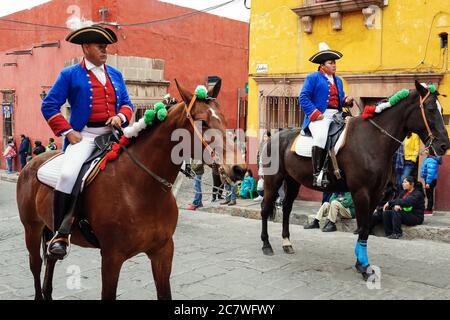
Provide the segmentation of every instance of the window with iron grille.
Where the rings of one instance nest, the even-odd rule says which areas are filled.
[[[139,119],[143,117],[146,110],[153,108],[155,106],[152,104],[133,104],[135,108],[134,122],[135,121],[139,121]]]
[[[263,101],[261,113],[262,116],[260,120],[260,128],[268,129],[291,128],[298,128],[303,120],[303,116],[299,106],[297,97],[288,97],[266,96]]]
[[[14,104],[15,100],[15,93],[12,91],[3,91],[2,111],[1,109],[0,112],[2,112],[3,132],[3,146],[6,146],[8,139],[13,137],[13,130],[14,120],[13,122],[14,113],[13,111],[15,108]]]

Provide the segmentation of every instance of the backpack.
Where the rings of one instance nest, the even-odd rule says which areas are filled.
[[[14,146],[12,146],[11,145],[10,150],[8,154],[11,158],[13,158],[17,156],[17,153]]]

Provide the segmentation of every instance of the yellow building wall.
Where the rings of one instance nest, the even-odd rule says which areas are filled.
[[[342,31],[332,31],[329,14],[314,18],[312,35],[304,33],[298,16],[290,9],[304,4],[302,0],[253,0],[250,19],[249,86],[249,106],[247,126],[249,136],[256,137],[258,126],[258,86],[251,76],[294,74],[307,74],[317,69],[317,65],[311,63],[307,60],[318,51],[318,42],[326,42],[330,47],[343,53],[343,58],[338,61],[338,74],[437,72],[446,74],[439,87],[440,92],[447,93],[449,97],[440,99],[444,109],[444,114],[450,114],[450,87],[448,53],[440,48],[439,34],[443,32],[450,33],[450,0],[389,0],[387,6],[383,7],[375,22],[375,27],[371,29],[365,28],[362,12],[343,13]],[[256,74],[256,64],[268,64],[268,74]],[[393,94],[387,91],[386,95]]]

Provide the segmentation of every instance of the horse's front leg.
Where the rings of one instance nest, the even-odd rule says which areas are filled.
[[[108,251],[106,252],[102,250],[102,267],[101,271],[102,277],[102,300],[116,300],[116,297],[118,281],[121,268],[125,260],[124,256],[116,252],[112,252]]]
[[[156,287],[157,295],[158,300],[172,300],[170,282],[170,277],[172,268],[172,264],[174,249],[174,245],[173,240],[174,239],[170,238],[163,247],[159,248],[157,252],[153,252],[149,251],[147,254],[151,261],[152,272]]]
[[[292,209],[293,203],[298,194],[300,186],[296,181],[289,177],[285,179],[286,188],[286,192],[285,197],[283,203],[283,224],[282,222],[283,227],[282,234],[283,241],[282,245],[284,252],[288,254],[292,254],[295,252],[290,241],[289,223],[289,219]]]
[[[370,266],[367,251],[367,243],[369,235],[371,215],[376,206],[371,205],[369,190],[362,188],[353,194],[353,199],[356,211],[356,216],[359,233],[355,248],[356,262],[355,266],[358,272],[360,272],[365,280],[375,273]]]

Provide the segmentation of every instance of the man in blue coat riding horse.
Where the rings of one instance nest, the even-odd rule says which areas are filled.
[[[49,244],[48,253],[58,259],[62,259],[66,256],[70,233],[71,221],[61,226],[64,218],[73,207],[76,200],[75,195],[71,194],[77,178],[83,164],[95,149],[94,138],[112,131],[109,125],[124,126],[129,125],[133,112],[133,106],[129,98],[123,78],[119,71],[105,64],[107,59],[107,45],[117,42],[117,37],[111,29],[98,26],[90,26],[72,32],[66,37],[66,41],[82,46],[84,57],[81,63],[63,69],[55,83],[43,102],[41,110],[48,124],[56,136],[65,136],[65,146],[64,161],[59,179],[54,191],[53,214],[55,234]],[[68,100],[71,110],[70,122],[66,120],[61,113],[61,106]]]
[[[313,139],[312,155],[313,169],[313,186],[322,187],[330,183],[325,176],[318,180],[327,152],[325,148],[327,140],[329,127],[335,114],[342,111],[343,106],[352,106],[353,102],[353,97],[346,97],[344,93],[342,80],[336,74],[336,61],[343,56],[340,52],[330,49],[326,43],[320,43],[319,46],[320,51],[312,56],[309,60],[314,63],[319,64],[318,71],[307,76],[299,97],[299,103],[306,116],[302,125],[302,130],[309,129]]]

